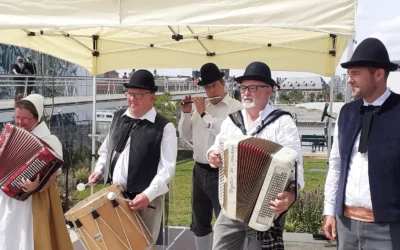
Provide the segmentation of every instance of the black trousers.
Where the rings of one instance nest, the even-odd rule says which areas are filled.
[[[218,169],[211,168],[209,164],[203,164],[196,162],[193,170],[192,193],[192,221],[190,227],[191,231],[193,231],[194,235],[198,237],[202,237],[208,235],[213,231],[211,223],[212,221],[212,215],[214,210],[215,217],[217,218],[220,212],[221,208],[219,203],[218,192],[218,182],[219,176]]]

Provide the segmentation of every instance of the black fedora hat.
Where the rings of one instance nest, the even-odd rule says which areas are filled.
[[[203,86],[214,82],[218,80],[220,80],[224,77],[224,73],[222,72],[220,72],[219,68],[213,63],[207,63],[203,65],[200,70],[201,81],[197,82],[199,86]]]
[[[238,77],[234,80],[241,84],[243,80],[255,80],[263,82],[272,86],[276,86],[279,88],[281,87],[272,79],[271,75],[271,71],[267,64],[266,64],[262,62],[257,62],[257,61],[251,63],[247,66],[243,75],[243,76]]]
[[[342,68],[361,67],[366,67],[381,68],[390,71],[394,71],[398,69],[398,65],[393,63],[390,61],[388,52],[385,46],[379,39],[373,38],[367,38],[358,45],[353,54],[350,61],[341,64]]]
[[[126,88],[133,88],[151,90],[149,91],[155,92],[158,90],[158,86],[155,85],[154,75],[150,72],[142,69],[143,70],[138,70],[133,73],[128,83],[124,83],[123,86]]]

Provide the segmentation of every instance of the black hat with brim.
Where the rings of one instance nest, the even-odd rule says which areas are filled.
[[[373,38],[367,38],[358,45],[349,61],[341,64],[342,67],[347,69],[354,67],[366,67],[381,68],[390,71],[396,71],[400,67],[396,64],[390,61],[388,52],[385,46],[379,39]]]
[[[280,89],[280,87],[271,76],[271,71],[269,67],[265,63],[261,62],[253,62],[247,66],[243,76],[242,76],[235,78],[235,81],[241,84],[244,80],[255,80],[263,82],[271,86],[271,87],[276,86]]]
[[[155,85],[155,82],[154,77],[152,73],[146,70],[138,70],[133,73],[128,83],[124,83],[123,86],[126,88],[133,88],[149,90],[153,92],[157,92],[158,88],[159,87]]]
[[[223,78],[225,74],[222,72],[220,72],[220,69],[213,63],[207,63],[203,65],[200,70],[201,81],[198,82],[199,87],[200,86],[204,86],[206,85],[222,79]]]

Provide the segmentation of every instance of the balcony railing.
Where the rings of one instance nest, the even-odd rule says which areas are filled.
[[[38,93],[46,97],[66,97],[89,96],[93,94],[93,77],[61,77],[43,76],[29,75],[29,78],[25,75],[0,75],[0,100],[14,99],[16,93],[18,93],[24,97],[32,93]],[[204,92],[203,88],[198,86],[192,81],[172,81],[156,80],[156,85],[159,86],[158,92]],[[123,83],[128,82],[128,79],[114,78],[97,78],[96,84],[97,94],[102,95],[124,94],[124,90]],[[230,84],[226,84],[227,90],[229,90]]]

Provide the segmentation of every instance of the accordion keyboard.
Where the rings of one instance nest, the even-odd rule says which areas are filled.
[[[10,189],[14,188],[18,188],[14,191],[16,191],[21,188],[21,185],[20,184],[22,180],[22,178],[31,179],[32,179],[34,175],[40,171],[46,164],[47,163],[39,159],[35,159],[34,161],[19,174],[18,177],[11,182],[11,187],[9,187]]]
[[[277,197],[278,194],[284,190],[290,173],[287,168],[276,168],[275,170],[269,186],[268,189],[267,193],[264,199],[264,201],[257,219],[257,222],[261,224],[267,224],[271,218],[275,217],[274,216],[274,212],[269,206],[269,202]]]

